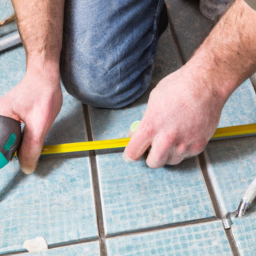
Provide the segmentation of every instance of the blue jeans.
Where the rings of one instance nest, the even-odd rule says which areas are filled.
[[[140,97],[146,91],[150,84],[153,69],[153,65],[158,38],[158,28],[159,18],[164,4],[164,0],[66,0],[64,23],[63,48],[61,58],[61,72],[63,84],[68,92],[76,98],[85,104],[97,107],[108,108],[121,108],[131,103]],[[231,5],[234,0],[201,0],[201,11],[209,18],[214,19],[218,17]]]
[[[64,24],[63,47],[61,58],[61,71],[62,81],[67,91],[76,98],[85,104],[97,107],[108,108],[121,108],[131,103],[140,97],[146,91],[150,84],[153,68],[154,60],[158,38],[158,27],[159,17],[164,4],[164,0],[148,0],[144,1],[132,0],[66,0]]]

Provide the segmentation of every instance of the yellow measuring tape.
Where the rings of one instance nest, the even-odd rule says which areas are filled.
[[[92,150],[106,149],[115,148],[122,148],[127,146],[131,138],[123,138],[121,139],[117,139],[97,141],[82,142],[54,145],[49,145],[43,147],[42,155],[56,154],[65,153],[78,152]],[[235,137],[239,137],[256,135],[256,124],[251,124],[247,125],[244,125],[228,127],[220,128],[217,129],[211,140],[222,139],[226,139]]]

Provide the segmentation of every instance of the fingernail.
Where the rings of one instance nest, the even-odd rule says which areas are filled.
[[[124,152],[122,156],[123,160],[127,163],[129,164],[135,162],[135,161],[131,159],[127,156],[125,152]]]
[[[35,171],[27,168],[21,168],[22,172],[28,175],[33,173]]]
[[[133,122],[130,128],[129,133],[130,138],[137,129],[140,123],[140,121],[137,121]]]

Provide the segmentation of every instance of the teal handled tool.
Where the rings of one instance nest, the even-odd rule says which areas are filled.
[[[21,127],[20,122],[17,121],[11,118],[0,116],[0,169],[4,167],[13,157],[20,144],[21,140]]]

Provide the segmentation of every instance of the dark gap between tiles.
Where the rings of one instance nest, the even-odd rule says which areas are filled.
[[[206,186],[208,190],[213,207],[217,218],[222,219],[223,216],[221,216],[220,207],[217,199],[213,188],[210,181],[208,174],[206,170],[207,166],[206,165],[206,161],[203,154],[202,153],[198,156],[200,168],[202,172]]]
[[[194,225],[205,223],[211,223],[209,222],[219,221],[220,219],[216,217],[212,217],[208,218],[205,218],[187,221],[183,222],[168,224],[166,225],[153,227],[140,229],[136,230],[127,231],[119,233],[115,233],[107,235],[106,234],[106,238],[113,238],[123,236],[127,236],[137,234],[143,234],[154,231],[159,231],[169,229]]]
[[[232,252],[234,256],[239,256],[241,255],[237,246],[234,236],[233,237],[232,226],[231,229],[227,230],[225,230],[226,236],[230,245]]]
[[[180,44],[179,45],[177,34],[176,34],[172,20],[172,19],[169,12],[167,12],[168,16],[169,25],[171,32],[171,34],[174,40],[176,46],[178,50],[179,54],[181,58],[181,60],[183,64],[183,66],[186,62],[185,58],[182,51]]]
[[[206,161],[203,153],[202,153],[198,156],[199,160],[200,168],[202,172],[206,185],[207,188],[212,202],[213,207],[217,217],[223,221],[225,218],[225,216],[222,216],[220,209],[219,203],[216,196],[214,189],[210,181],[209,174],[208,176]],[[237,246],[231,229],[225,229],[223,224],[223,228],[225,232],[227,239],[231,248],[232,252],[234,256],[240,256],[240,253]]]
[[[59,244],[53,244],[48,246],[49,250],[60,248],[76,245],[82,244],[86,244],[92,242],[99,242],[99,239],[97,238],[93,238],[91,239],[81,240],[73,241],[69,241],[65,243]],[[27,251],[21,251],[17,252],[13,252],[1,254],[0,252],[0,256],[4,256],[17,255],[27,255],[31,254]]]
[[[99,238],[100,248],[100,252],[101,256],[107,256],[107,249],[105,241],[105,231],[104,226],[103,215],[101,199],[100,188],[99,181],[97,164],[96,159],[96,155],[95,151],[89,151],[89,154],[91,169],[93,188],[94,197],[97,220]],[[84,118],[85,118],[88,141],[93,141],[93,139],[91,123],[89,115],[88,107],[87,105],[83,105]]]

